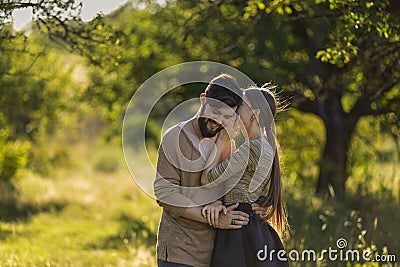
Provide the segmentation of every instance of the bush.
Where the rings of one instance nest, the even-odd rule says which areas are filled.
[[[102,144],[97,148],[93,151],[91,161],[93,165],[95,170],[98,171],[108,173],[116,172],[121,166],[121,163],[123,159],[123,155],[122,150],[120,147],[115,147],[111,145],[107,144]]]
[[[9,140],[9,130],[7,126],[4,118],[0,112],[0,114],[0,169],[0,181],[5,183],[10,184],[11,179],[14,177],[18,170],[25,166],[27,161],[27,155],[29,148],[29,142],[16,140],[16,141]]]

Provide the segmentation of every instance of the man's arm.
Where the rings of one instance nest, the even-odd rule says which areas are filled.
[[[203,217],[201,213],[202,207],[180,207],[169,204],[162,200],[164,195],[176,197],[186,201],[192,201],[180,193],[178,189],[173,185],[178,185],[180,181],[180,173],[178,169],[173,166],[168,160],[160,147],[159,152],[159,156],[157,166],[157,171],[158,173],[156,179],[154,186],[158,204],[175,218],[182,217],[192,220],[208,224],[207,219]],[[225,229],[238,229],[242,227],[242,225],[247,225],[248,221],[248,216],[246,213],[232,210],[239,206],[236,204],[229,207],[226,215],[222,213],[219,218],[218,228]],[[232,218],[236,220],[235,226],[231,224]],[[167,177],[163,177],[159,172],[164,173],[164,176],[168,173],[168,177]]]
[[[240,229],[243,225],[247,225],[249,221],[249,215],[243,212],[233,210],[238,207],[239,203],[227,207],[227,214],[221,213],[219,215],[218,224],[217,228],[222,229]],[[192,220],[208,224],[207,219],[202,216],[201,211],[202,207],[196,207],[192,208],[186,208],[182,214],[182,217]],[[234,218],[235,220],[235,225],[230,224]]]
[[[157,199],[157,203],[163,208],[170,213],[172,217],[176,218],[180,217],[185,210],[190,204],[191,200],[189,199],[180,192],[179,188],[181,181],[180,170],[171,163],[168,159],[163,150],[163,145],[161,144],[158,151],[158,157],[156,175],[156,179],[154,183],[154,191]],[[173,205],[178,203],[179,201],[180,205]]]
[[[182,194],[180,189],[181,179],[181,172],[178,167],[174,166],[168,159],[164,152],[162,143],[160,146],[158,153],[157,172],[156,179],[154,183],[154,189],[158,204],[174,218],[183,217],[192,220],[204,223],[208,222],[201,214],[202,207],[194,207],[196,204],[189,198]],[[232,211],[227,213],[227,216],[221,218],[221,226],[225,229],[237,229],[237,227],[232,227],[230,224],[232,219],[243,221],[243,225],[247,224],[246,220],[247,214],[239,211]],[[173,146],[168,148],[177,149]],[[169,151],[173,154],[175,151]]]

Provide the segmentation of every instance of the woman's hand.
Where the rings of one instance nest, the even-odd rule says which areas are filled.
[[[216,142],[222,143],[227,142],[236,137],[237,137],[240,131],[239,126],[240,119],[239,116],[236,116],[230,120],[218,134],[217,140]]]
[[[218,145],[222,146],[223,145],[231,140],[230,136],[228,132],[224,127],[221,131],[219,131],[216,141],[216,145],[218,146]]]
[[[252,203],[252,211],[260,217],[261,219],[265,219],[266,217],[268,208],[261,205],[257,203]]]
[[[210,226],[218,228],[217,227],[219,226],[218,221],[219,223],[219,214],[222,210],[226,216],[227,212],[227,209],[222,203],[220,200],[218,200],[214,202],[203,207],[201,212],[203,217],[206,218]]]

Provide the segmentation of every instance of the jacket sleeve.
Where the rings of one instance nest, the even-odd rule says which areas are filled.
[[[187,197],[183,195],[180,189],[181,181],[181,170],[170,161],[164,152],[162,144],[161,143],[158,153],[158,158],[156,174],[156,178],[154,184],[154,191],[156,196],[157,202],[164,210],[170,213],[172,217],[176,218],[180,217],[187,207],[191,206],[195,206],[192,200]],[[170,154],[174,152],[169,151]]]

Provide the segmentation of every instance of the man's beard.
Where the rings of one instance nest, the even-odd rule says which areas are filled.
[[[209,122],[213,122],[216,123],[214,120],[203,117],[199,117],[198,120],[198,125],[200,130],[203,137],[208,138],[214,137],[217,133],[223,129],[223,126],[221,125],[217,128],[214,130],[212,130],[207,127],[207,123]]]

